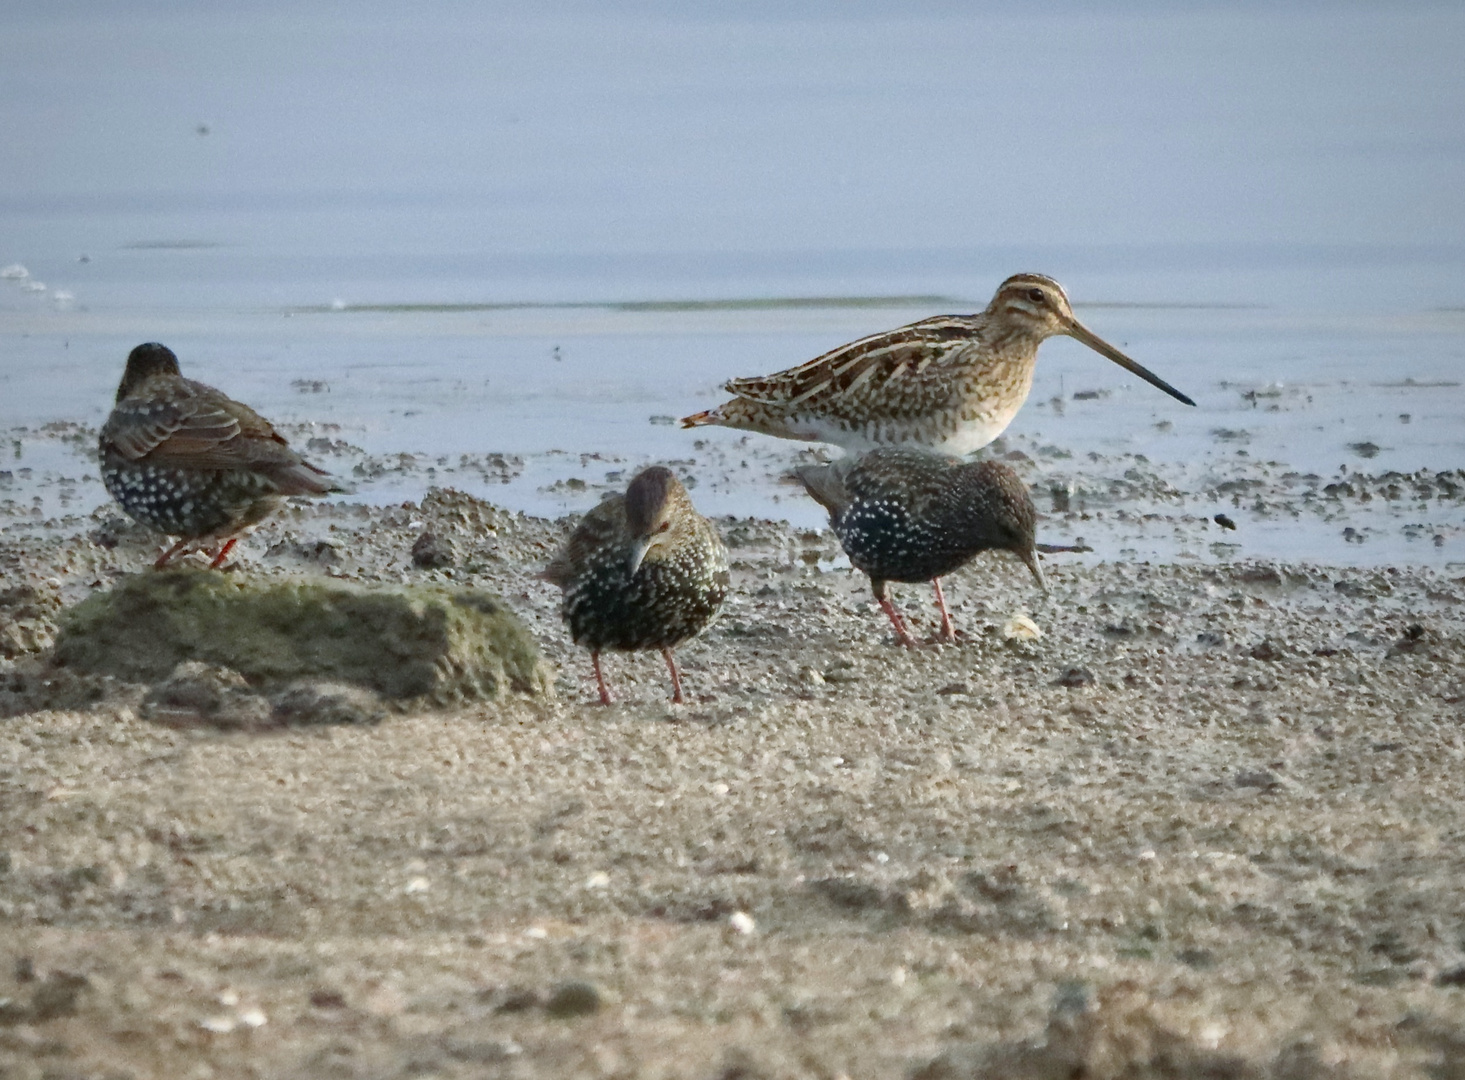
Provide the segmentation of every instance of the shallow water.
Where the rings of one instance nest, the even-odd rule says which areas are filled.
[[[856,336],[942,311],[976,311],[1006,273],[1037,268],[1064,281],[1089,326],[1197,399],[1188,410],[1068,340],[1045,345],[1031,401],[995,452],[1015,453],[1045,512],[1054,486],[1075,493],[1043,526],[1053,542],[1082,537],[1102,557],[1215,559],[1250,555],[1341,562],[1465,563],[1465,520],[1458,500],[1332,501],[1308,494],[1347,477],[1465,466],[1465,258],[1465,77],[1456,61],[1465,15],[1448,7],[1159,10],[1138,2],[1116,12],[1061,5],[1037,16],[918,7],[895,19],[857,8],[811,7],[795,18],[752,4],[713,19],[664,5],[622,5],[614,18],[570,5],[534,18],[490,7],[444,8],[430,21],[375,4],[347,18],[262,4],[225,16],[159,5],[10,12],[0,42],[0,120],[20,150],[0,164],[0,264],[25,267],[0,282],[0,423],[12,445],[0,484],[14,527],[100,504],[86,435],[46,423],[100,424],[128,348],[158,339],[178,350],[188,374],[224,388],[284,426],[371,502],[417,498],[429,483],[447,483],[536,514],[582,510],[641,463],[671,460],[694,480],[703,510],[820,524],[820,511],[781,478],[806,448],[717,430],[682,431],[668,420],[716,403],[723,378],[779,370]]]

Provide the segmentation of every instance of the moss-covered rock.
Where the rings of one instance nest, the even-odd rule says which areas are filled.
[[[328,579],[268,577],[180,569],[134,575],[62,614],[53,657],[54,664],[80,672],[112,675],[132,682],[156,682],[167,677],[180,662],[195,660],[222,665],[242,674],[252,686],[266,689],[309,677],[355,683],[393,699],[426,699],[439,704],[496,698],[507,692],[548,693],[550,684],[536,644],[522,623],[499,598],[479,590],[427,586],[359,587]]]

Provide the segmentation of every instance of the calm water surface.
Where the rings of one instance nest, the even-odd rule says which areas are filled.
[[[720,380],[787,367],[858,335],[943,311],[977,311],[1009,272],[1040,269],[1064,281],[1088,325],[1197,399],[1188,410],[1066,339],[1044,346],[1033,395],[1000,451],[1015,453],[1046,511],[1051,487],[1071,488],[1088,516],[1050,514],[1044,528],[1053,540],[1083,536],[1102,557],[1285,557],[1341,562],[1465,564],[1465,526],[1458,501],[1305,506],[1304,493],[1350,474],[1465,467],[1465,65],[1465,13],[1451,6],[1302,6],[1282,15],[1258,6],[1048,5],[1042,14],[926,4],[889,17],[869,5],[734,5],[715,18],[669,5],[563,6],[535,16],[492,5],[435,8],[430,18],[378,3],[326,14],[261,3],[221,14],[163,4],[11,7],[0,18],[0,248],[0,377],[0,422],[11,442],[0,501],[84,513],[105,499],[79,441],[45,424],[101,422],[128,349],[144,339],[168,342],[192,374],[250,402],[301,440],[329,439],[322,462],[358,478],[357,499],[396,501],[443,482],[540,514],[582,509],[639,464],[669,459],[694,479],[703,509],[820,524],[819,511],[780,478],[803,448],[723,431],[684,432],[666,421],[717,402]],[[1226,511],[1241,527],[1224,535],[1208,518]]]

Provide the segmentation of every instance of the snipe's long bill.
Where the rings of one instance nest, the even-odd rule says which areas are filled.
[[[1194,407],[1195,401],[1096,335],[1071,316],[1063,333],[1085,345],[1184,404]]]
[[[827,442],[854,452],[901,444],[963,455],[990,443],[1009,425],[1030,393],[1037,349],[1050,336],[1069,335],[1188,406],[1193,400],[1096,335],[1076,319],[1063,289],[1048,276],[1021,273],[1004,281],[985,310],[976,314],[939,316],[859,339],[798,366],[768,376],[731,380],[725,388],[734,398],[716,408],[683,418],[683,427],[718,425],[792,439]]]

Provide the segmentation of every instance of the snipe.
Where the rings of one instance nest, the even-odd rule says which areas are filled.
[[[799,366],[766,377],[735,379],[725,385],[734,400],[683,419],[682,426],[718,425],[797,440],[828,442],[856,452],[887,445],[912,445],[962,456],[991,442],[1009,425],[1030,393],[1037,348],[1055,334],[1070,336],[1189,406],[1194,401],[1086,329],[1074,316],[1064,290],[1053,279],[1037,274],[1018,274],[1004,281],[985,310],[978,314],[938,316],[854,341]]]

